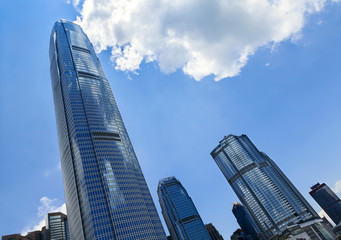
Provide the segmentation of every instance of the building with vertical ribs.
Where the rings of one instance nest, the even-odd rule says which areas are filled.
[[[237,136],[233,135],[229,135],[219,142],[219,144],[211,153],[211,155],[245,208],[250,215],[257,228],[260,232],[259,239],[270,239],[275,236],[280,234],[290,226],[319,218],[317,214],[310,205],[298,191],[286,176],[268,156],[258,150],[246,135]]]
[[[209,235],[197,210],[192,200],[189,196],[186,190],[182,185],[181,182],[174,177],[169,177],[159,181],[158,189],[157,189],[160,205],[161,205],[162,213],[171,236],[172,240],[211,240]]]
[[[108,81],[103,72],[101,65],[87,36],[79,26],[64,19],[55,23],[50,37],[50,68],[55,109],[62,169],[70,236],[71,240],[96,239],[138,239],[153,240],[166,239],[161,223],[140,166],[129,138]]]

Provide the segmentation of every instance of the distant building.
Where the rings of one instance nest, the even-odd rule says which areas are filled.
[[[325,183],[321,184],[318,183],[311,187],[312,190],[309,193],[325,212],[333,221],[336,225],[340,223],[341,221],[341,201],[339,198]]]
[[[214,227],[212,223],[207,224],[205,225],[206,229],[208,232],[211,238],[211,240],[223,240],[223,238],[215,227]]]
[[[233,205],[232,211],[237,220],[237,221],[239,225],[243,231],[245,235],[250,235],[254,240],[258,240],[259,239],[258,235],[260,232],[258,228],[250,216],[246,209],[241,203],[235,202]]]
[[[22,235],[18,234],[9,234],[11,235],[6,235],[2,236],[2,240],[23,240],[25,239]]]
[[[69,231],[67,217],[65,214],[58,212],[56,213],[49,213],[46,220],[46,240],[68,240],[70,239],[69,235]]]
[[[38,231],[29,232],[26,236],[27,239],[34,240],[45,240],[42,235],[41,231],[38,230]]]
[[[45,226],[40,230],[30,232],[25,236],[20,235],[22,234],[14,234],[10,235],[2,236],[2,240],[70,240],[68,227],[67,216],[64,214],[60,212],[56,212],[54,213],[49,213],[46,218],[46,226]]]
[[[334,240],[336,237],[329,227],[327,227],[322,219],[316,219],[302,223],[296,224],[290,226],[284,231],[279,235],[278,235],[276,239],[283,240],[295,240],[299,239],[328,240]]]
[[[196,208],[192,200],[189,196],[186,190],[182,185],[179,180],[174,177],[171,177],[160,180],[159,182],[157,191],[162,211],[162,213],[171,236],[173,240],[210,240],[210,237]]]
[[[291,182],[275,163],[275,162],[264,153],[259,151],[246,135],[237,136],[233,135],[229,135],[219,142],[219,144],[211,153],[211,155],[245,208],[246,208],[256,226],[260,231],[260,239],[268,239],[275,238],[280,235],[284,231],[292,226],[320,218],[315,211],[294,186]]]
[[[38,231],[29,232],[27,235],[23,236],[20,234],[16,234],[6,235],[2,236],[2,240],[46,240],[43,237],[42,232],[38,230]],[[50,240],[49,238],[48,240]]]
[[[230,239],[233,240],[252,240],[251,236],[250,235],[246,235],[244,231],[241,229],[237,229],[233,234]]]
[[[20,234],[14,234],[2,236],[2,240],[42,240],[41,231],[33,231],[35,232],[31,232],[24,236],[23,236]]]

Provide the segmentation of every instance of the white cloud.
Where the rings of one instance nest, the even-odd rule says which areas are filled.
[[[71,0],[74,7],[76,7],[80,4],[80,0]],[[70,0],[69,1],[70,3]]]
[[[56,172],[60,172],[61,170],[61,163],[59,162],[54,168],[45,170],[43,173],[43,176],[46,177],[47,177]]]
[[[181,68],[184,72],[197,80],[209,75],[214,75],[215,80],[238,75],[242,67],[246,65],[249,57],[260,47],[271,47],[284,40],[291,39],[295,41],[302,37],[301,32],[308,15],[321,11],[328,2],[336,2],[341,0],[202,0],[85,0],[80,4],[79,0],[72,0],[75,5],[81,4],[80,16],[77,21],[88,35],[98,52],[111,47],[112,58],[117,70],[137,72],[142,61],[157,61],[162,72],[169,73]]]
[[[341,193],[341,179],[337,181],[332,189],[336,194],[339,193]]]
[[[21,232],[22,235],[26,235],[29,231],[30,232],[37,230],[41,230],[42,227],[46,225],[45,220],[46,217],[48,213],[55,212],[61,212],[65,214],[66,214],[66,205],[65,203],[60,206],[55,206],[55,205],[57,201],[56,199],[48,199],[50,198],[43,196],[40,200],[40,204],[37,210],[37,216],[39,220],[35,222],[24,228]]]

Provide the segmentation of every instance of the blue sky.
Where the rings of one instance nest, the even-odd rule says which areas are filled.
[[[227,57],[214,58],[218,66],[201,70],[199,62],[191,62],[193,51],[188,51],[184,57],[172,48],[168,57],[167,47],[161,50],[151,47],[149,53],[143,52],[149,45],[141,40],[145,36],[135,31],[133,35],[125,29],[134,29],[129,21],[120,37],[110,34],[111,29],[98,28],[101,32],[91,31],[89,35],[100,52],[99,57],[116,99],[157,208],[160,210],[156,190],[158,179],[174,175],[181,181],[196,205],[204,223],[212,222],[226,240],[238,226],[231,211],[233,202],[238,200],[209,154],[224,136],[230,134],[247,134],[257,147],[269,155],[279,166],[317,211],[321,210],[308,193],[311,186],[317,182],[324,182],[332,188],[340,180],[341,132],[341,80],[341,45],[341,7],[339,3],[326,2],[319,10],[303,12],[304,22],[282,38],[275,34],[256,42],[246,42],[252,48],[247,54],[247,60],[231,70],[229,63],[241,59],[239,55],[229,55],[230,48],[225,48]],[[0,235],[16,233],[31,229],[40,222],[47,211],[59,208],[64,202],[63,186],[59,161],[59,153],[49,69],[48,47],[50,33],[54,22],[62,18],[74,21],[77,16],[84,16],[81,22],[90,32],[91,22],[81,3],[76,7],[62,0],[0,1],[0,79],[1,83],[0,106],[0,156],[1,162]],[[226,38],[216,39],[205,35],[201,42],[213,48],[201,53],[204,58],[214,53],[219,53],[220,48],[214,49]],[[201,27],[206,21],[199,18],[185,20]],[[261,29],[247,30],[257,36],[260,30],[264,36],[271,24]],[[124,46],[134,47],[133,56],[124,55]],[[181,14],[175,14],[168,24],[181,20]],[[207,32],[200,28],[193,28],[219,38],[216,32]],[[164,41],[164,35],[155,35],[156,40]],[[113,45],[123,51],[113,53]],[[232,76],[220,79],[226,72]],[[179,33],[176,26],[172,25],[175,34]],[[96,21],[106,21],[101,15]],[[215,13],[207,12],[208,19]],[[245,38],[237,37],[239,44]],[[188,29],[184,28],[181,33],[188,33]],[[189,37],[187,41],[196,41]],[[292,23],[289,18],[285,23]],[[197,46],[197,41],[190,44]],[[155,60],[148,62],[148,57]]]

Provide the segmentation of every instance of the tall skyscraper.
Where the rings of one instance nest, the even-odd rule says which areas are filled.
[[[325,183],[321,184],[318,183],[311,187],[312,190],[309,193],[320,206],[333,221],[336,225],[337,224],[341,223],[341,201],[339,198]]]
[[[192,200],[189,196],[186,190],[178,180],[174,177],[171,177],[160,180],[157,191],[162,211],[162,213],[169,231],[173,240],[210,240],[210,237],[196,208]]]
[[[245,234],[245,235],[249,235],[254,239],[252,240],[257,240],[259,239],[258,235],[260,231],[259,231],[258,227],[257,227],[247,211],[244,206],[237,202],[236,201],[233,205],[232,211],[237,220],[238,223],[241,228]]]
[[[289,180],[273,161],[266,155],[258,150],[249,139],[246,135],[236,136],[230,135],[225,137],[211,153],[211,155],[245,208],[248,210],[252,219],[260,231],[260,238],[268,239],[276,235],[280,234],[291,225],[319,218],[317,214]]]
[[[62,20],[55,23],[50,40],[50,47],[51,75],[60,151],[61,161],[70,234],[70,239],[144,239],[148,240],[161,239],[166,239],[165,234],[138,161],[135,154],[110,87],[92,45],[80,26],[66,21]]]

